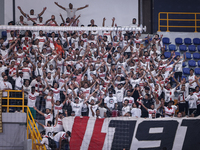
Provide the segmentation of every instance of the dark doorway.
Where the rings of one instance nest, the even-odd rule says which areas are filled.
[[[139,17],[139,24],[143,24],[142,25],[147,27],[147,28],[146,32],[142,32],[144,33],[147,33],[152,34],[153,32],[153,20],[152,16],[153,12],[152,14],[153,10],[153,3],[152,1],[154,0],[138,0],[139,7],[139,11],[138,15],[139,13],[138,19]]]

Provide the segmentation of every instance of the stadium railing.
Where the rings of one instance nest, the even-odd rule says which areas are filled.
[[[198,22],[200,22],[200,13],[183,12],[159,12],[158,15],[158,32],[161,32],[161,28],[165,27],[167,29],[166,32],[170,32],[170,28],[194,28],[194,32],[198,32],[197,29],[198,28],[200,28],[200,26]],[[175,23],[179,21],[180,22],[190,22],[195,24],[193,25],[180,25],[177,23]],[[171,22],[173,22],[173,25],[170,25]],[[164,21],[164,24],[162,24],[161,25],[161,20],[162,22],[163,23]],[[187,19],[185,19],[185,18],[189,18]],[[184,18],[183,20],[182,18],[183,18]]]
[[[46,150],[46,147],[44,146],[41,147],[41,146],[36,145],[36,143],[39,143],[42,139],[40,135],[40,133],[37,126],[35,121],[30,110],[28,106],[24,104],[24,92],[23,92],[20,90],[7,90],[3,92],[7,92],[7,97],[2,97],[2,102],[3,100],[7,103],[4,105],[2,105],[2,109],[5,108],[7,113],[10,113],[10,108],[22,108],[21,112],[23,113],[26,112],[27,114],[27,139],[31,139],[32,141],[32,149],[34,150],[34,149],[38,150],[43,149],[41,150]],[[10,104],[10,100],[20,100],[22,101],[22,105],[14,105]],[[21,94],[21,98],[20,96],[14,97],[13,98],[13,93],[15,93],[14,95],[18,95],[16,93]]]

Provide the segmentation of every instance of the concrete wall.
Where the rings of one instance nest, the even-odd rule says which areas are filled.
[[[88,3],[89,7],[85,9],[76,12],[77,17],[80,13],[81,15],[80,19],[80,24],[88,25],[89,24],[91,19],[94,19],[96,24],[99,26],[103,25],[102,24],[103,17],[106,17],[106,26],[110,26],[111,24],[111,20],[114,16],[116,19],[116,23],[119,25],[128,25],[132,23],[132,19],[134,18],[138,18],[138,0],[99,0],[101,1],[95,0],[69,0],[71,1],[56,0],[59,4],[63,6],[68,8],[69,3],[73,3],[75,9],[86,5]],[[59,15],[62,14],[65,19],[67,15],[66,11],[63,10],[54,4],[55,0],[15,0],[16,6],[15,4],[16,16],[15,14],[16,21],[19,21],[19,17],[21,14],[17,7],[17,6],[21,6],[21,7],[24,12],[29,14],[31,8],[35,10],[35,14],[39,14],[45,6],[47,9],[44,14],[43,17],[43,21],[50,19],[51,15],[55,15],[56,19],[56,20],[60,25],[61,21],[61,20]],[[4,23],[6,24],[13,19],[12,4],[12,0],[4,0],[5,2],[5,18]]]
[[[23,147],[29,144],[27,144],[26,129],[26,113],[2,113],[3,131],[3,133],[0,133],[0,149],[3,150],[25,150],[28,149]]]

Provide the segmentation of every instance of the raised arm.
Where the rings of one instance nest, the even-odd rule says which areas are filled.
[[[20,6],[17,7],[23,16],[26,17],[27,14],[23,12]]]
[[[104,16],[102,26],[104,27],[105,26],[105,22],[106,18]]]
[[[31,18],[30,17],[27,13],[27,18],[29,18],[32,22],[38,24]]]
[[[38,124],[44,128],[45,126],[42,124],[37,120],[35,120]]]
[[[65,20],[63,18],[62,14],[60,12],[60,16],[62,20],[63,24],[65,24]]]
[[[79,10],[89,7],[89,5],[84,5],[86,6],[77,8],[77,10]]]
[[[34,106],[33,108],[40,114],[43,116],[45,116],[43,115],[45,114],[40,111]]]
[[[44,7],[41,13],[37,15],[40,17],[41,17],[47,8],[48,7]]]
[[[142,107],[148,111],[148,108],[144,106],[142,102],[138,102],[142,105]]]
[[[112,28],[114,26],[115,18],[114,16],[112,19],[112,26],[111,24]]]
[[[57,3],[59,2],[54,2],[57,6],[64,10],[66,10],[65,7],[62,6]]]

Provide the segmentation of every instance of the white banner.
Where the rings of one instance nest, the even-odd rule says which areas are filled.
[[[89,118],[90,117],[67,117],[63,119],[63,124],[65,131],[71,131],[70,150],[77,150],[79,149],[84,150],[89,149],[102,150],[122,150],[123,148],[133,150],[159,150],[165,147],[170,150],[195,150],[200,149],[199,134],[200,136],[200,117],[194,118],[169,118],[149,119],[145,119],[141,118],[137,119],[131,117],[129,118],[121,117],[101,119],[97,119],[93,117]]]

